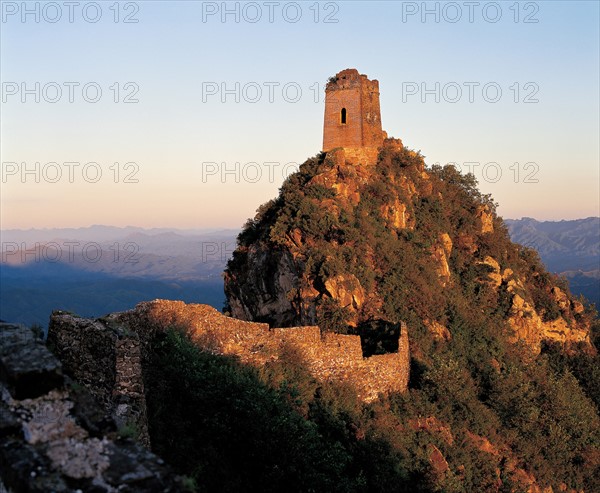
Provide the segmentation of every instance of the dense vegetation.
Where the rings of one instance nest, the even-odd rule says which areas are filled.
[[[525,363],[519,348],[504,346],[491,333],[477,334],[478,344],[464,355],[464,340],[476,336],[466,324],[461,329],[461,342],[433,352],[431,366],[418,368],[410,391],[363,407],[351,389],[318,383],[304,369],[294,355],[259,370],[245,367],[233,359],[202,352],[175,329],[156,344],[147,393],[151,437],[154,450],[195,482],[197,491],[333,491],[345,492],[378,491],[436,491],[455,492],[527,490],[514,471],[523,467],[543,484],[596,491],[600,488],[598,456],[599,433],[598,404],[587,397],[581,386],[598,395],[598,375],[584,374],[579,382],[570,369],[581,364],[597,370],[599,361],[588,356],[559,359],[554,353]],[[449,466],[438,471],[431,464],[434,447],[440,451]],[[485,343],[494,344],[500,370],[490,366]],[[485,437],[494,445],[485,450],[481,437]],[[479,358],[472,353],[481,350]]]
[[[537,357],[525,343],[510,343],[507,319],[513,295],[520,294],[546,322],[561,316],[561,308],[551,291],[556,285],[569,295],[565,282],[546,272],[535,251],[512,244],[491,198],[480,193],[472,176],[462,176],[452,167],[428,169],[428,180],[423,179],[423,158],[413,151],[384,149],[370,179],[360,185],[360,202],[354,207],[343,206],[332,189],[316,183],[311,178],[334,167],[323,155],[309,160],[284,183],[279,197],[261,207],[239,236],[239,247],[228,266],[228,272],[244,273],[250,247],[258,245],[273,253],[290,247],[290,233],[298,229],[302,235],[298,264],[317,289],[335,275],[352,273],[371,297],[360,310],[358,328],[347,327],[349,312],[325,294],[317,301],[317,321],[323,330],[359,331],[369,354],[388,350],[399,321],[405,321],[410,328],[412,362],[410,388],[405,394],[388,396],[366,406],[357,401],[352,389],[315,382],[294,353],[259,370],[245,367],[234,360],[201,352],[175,329],[155,344],[155,357],[147,385],[151,437],[155,451],[195,480],[199,491],[438,491],[448,492],[527,491],[531,484],[570,490],[600,491],[600,359],[589,346],[564,348],[547,344]],[[443,233],[449,235],[454,244],[449,261],[451,276],[444,288],[431,253]],[[406,205],[411,228],[394,229],[381,211],[397,199]],[[491,266],[482,261],[489,255],[512,273],[497,287],[486,281]],[[438,339],[428,328],[425,319],[440,321],[451,333],[449,340]],[[590,309],[574,316],[572,322],[596,320],[592,328],[594,339],[600,334],[596,314]],[[482,209],[492,214],[494,230],[483,235],[478,217]]]
[[[356,277],[365,290],[373,295],[361,309],[359,320],[366,321],[382,317],[393,322],[404,320],[412,327],[423,328],[423,319],[436,320],[443,324],[450,323],[466,305],[479,307],[468,315],[488,324],[491,316],[497,314],[504,319],[511,301],[504,282],[498,291],[481,282],[490,270],[480,262],[487,256],[493,257],[503,269],[510,268],[514,278],[525,282],[521,293],[547,321],[558,317],[558,306],[551,294],[552,287],[558,285],[567,290],[564,282],[546,272],[535,251],[512,243],[502,219],[495,215],[495,204],[489,195],[480,194],[474,175],[461,175],[453,166],[435,166],[428,170],[429,180],[422,179],[424,165],[422,156],[405,148],[400,151],[383,148],[377,167],[372,168],[368,182],[360,185],[360,201],[356,207],[347,206],[335,198],[335,190],[313,182],[314,176],[329,170],[335,165],[322,155],[309,160],[283,184],[279,197],[260,207],[255,218],[249,220],[238,238],[238,247],[228,265],[226,274],[235,273],[244,280],[249,248],[259,245],[264,251],[275,252],[290,248],[290,232],[300,231],[304,240],[297,257],[299,272],[321,291],[326,280],[340,274],[350,274]],[[431,252],[444,233],[453,239],[454,245],[449,262],[453,288],[441,290]],[[316,323],[323,328],[344,333],[348,313],[325,294],[318,302]],[[381,211],[396,199],[405,205],[410,228],[399,229],[392,227]],[[493,232],[481,235],[478,214],[483,209],[493,217]],[[330,206],[332,200],[339,208],[339,214]],[[252,290],[243,284],[241,290]]]

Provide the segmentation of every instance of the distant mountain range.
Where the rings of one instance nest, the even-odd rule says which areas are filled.
[[[21,229],[8,229],[2,230],[2,242],[25,242],[30,245],[36,242],[46,242],[53,238],[76,238],[81,241],[104,241],[119,240],[132,235],[138,234],[147,235],[153,237],[163,234],[175,234],[178,236],[203,236],[231,230],[210,228],[200,229],[147,228],[137,227],[132,226],[122,227],[99,225],[94,225],[89,227],[73,228],[47,228],[36,229],[34,228],[25,230]]]
[[[112,275],[122,278],[126,277],[185,281],[219,277],[225,263],[235,246],[236,230],[171,230],[159,229],[145,230],[141,228],[118,228],[102,226],[93,226],[88,228],[36,230],[7,230],[2,232],[2,264],[14,267],[32,266],[37,263],[36,270],[55,269],[57,265],[66,265],[77,270]]]
[[[0,264],[0,319],[29,324],[37,323],[45,327],[52,309],[70,310],[84,316],[100,316],[109,312],[129,309],[138,302],[158,298],[207,303],[221,310],[224,300],[222,273],[227,260],[234,248],[237,230],[188,230],[128,228],[93,226],[88,228],[33,230],[2,230],[2,258]]]
[[[138,302],[158,298],[207,303],[221,310],[224,300],[222,272],[234,249],[238,230],[229,229],[181,230],[162,228],[147,229],[134,227],[91,226],[87,228],[14,230],[2,230],[2,258],[0,264],[0,319],[29,324],[37,323],[45,327],[52,309],[68,310],[90,317],[130,308]],[[529,218],[505,220],[513,241],[536,249],[549,270],[564,275],[569,279],[573,293],[583,295],[600,307],[600,217],[571,221],[539,221]]]
[[[544,263],[550,271],[563,275],[569,279],[571,290],[574,294],[582,294],[600,309],[600,217],[590,217],[586,219],[554,221],[540,221],[530,218],[523,218],[519,220],[505,219],[508,228],[513,241],[537,250]]]

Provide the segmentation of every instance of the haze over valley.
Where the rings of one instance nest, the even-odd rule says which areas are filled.
[[[47,327],[50,311],[59,308],[94,318],[111,312],[129,309],[138,302],[157,298],[179,300],[191,303],[205,303],[221,310],[225,301],[222,273],[235,248],[238,229],[191,230],[152,228],[93,226],[88,228],[8,230],[2,232],[3,248],[0,266],[0,319]],[[526,217],[520,220],[505,220],[514,241],[537,250],[550,271],[567,277],[574,295],[582,295],[600,307],[600,218],[563,221],[538,221]]]

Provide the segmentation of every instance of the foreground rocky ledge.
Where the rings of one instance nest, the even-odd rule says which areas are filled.
[[[62,364],[30,330],[22,326],[0,323],[0,492],[18,493],[81,492],[173,492],[184,491],[179,480],[162,460],[132,440],[119,438],[115,423],[84,388],[63,375]]]

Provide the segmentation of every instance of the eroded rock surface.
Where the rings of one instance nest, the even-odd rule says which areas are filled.
[[[61,363],[30,330],[22,326],[0,323],[0,365],[3,369],[0,381],[0,490],[15,493],[84,492],[184,492],[180,480],[161,459],[131,440],[118,438],[116,423],[103,412],[102,408],[82,386],[64,375]],[[27,365],[13,363],[20,355]]]

